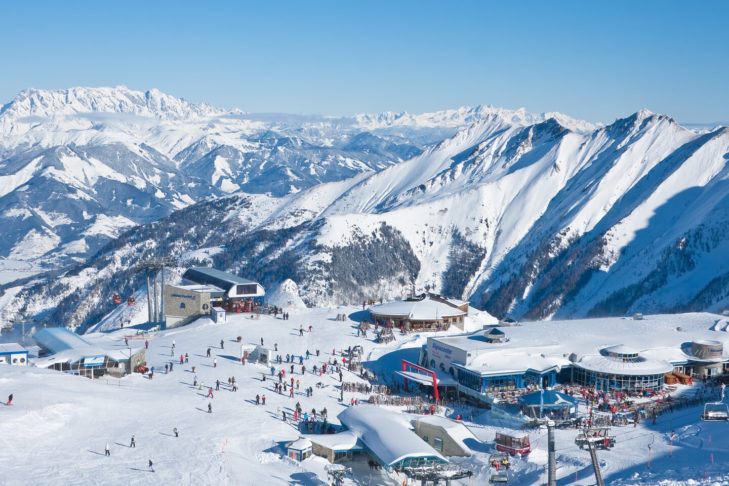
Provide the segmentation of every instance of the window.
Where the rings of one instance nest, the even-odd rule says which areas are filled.
[[[442,452],[443,448],[443,440],[440,438],[436,438],[438,437],[434,438],[434,449],[435,449],[440,452]]]
[[[433,368],[435,368],[436,364],[435,360],[431,359],[430,363],[430,367]]]
[[[186,304],[183,302],[181,303],[180,304],[180,309],[184,309],[186,308]]]
[[[20,360],[21,363],[25,363],[26,360],[25,357],[21,357]]]
[[[236,294],[239,295],[255,295],[257,292],[257,285],[255,284],[242,284],[236,286]]]
[[[207,310],[209,309],[209,305],[207,304],[203,304],[202,308],[204,309],[202,310]]]
[[[18,361],[18,359],[17,358],[13,358],[13,363],[17,363]]]
[[[430,441],[429,440],[428,436],[426,435],[425,435],[421,438],[426,442]]]

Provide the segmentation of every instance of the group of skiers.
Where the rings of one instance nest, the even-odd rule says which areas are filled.
[[[131,435],[129,448],[136,448],[136,440],[135,435]],[[107,440],[105,447],[105,456],[111,456],[111,451],[110,444]],[[153,466],[153,462],[150,458],[148,462],[149,471],[154,472]],[[179,433],[177,427],[174,427],[173,430],[174,437],[179,437]]]

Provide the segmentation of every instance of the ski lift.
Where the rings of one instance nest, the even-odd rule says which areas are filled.
[[[134,306],[136,303],[135,299],[133,296],[129,296],[127,299],[127,304],[130,306]]]
[[[493,468],[489,477],[489,483],[496,484],[504,484],[509,482],[508,471],[510,467],[509,456],[506,452],[497,452],[490,455],[489,460],[490,467]]]
[[[615,446],[615,437],[610,435],[610,427],[587,427],[582,430],[575,439],[576,444],[581,450],[590,444],[591,444],[598,449],[608,450]]]
[[[719,401],[715,402],[708,402],[704,405],[704,409],[701,418],[702,421],[729,421],[729,407],[724,402],[724,398],[725,384],[721,384],[721,397]]]
[[[116,305],[120,304],[122,300],[120,294],[116,293],[114,294],[113,295],[113,303]]]

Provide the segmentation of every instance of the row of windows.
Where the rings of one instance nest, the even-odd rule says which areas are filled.
[[[663,384],[663,374],[643,375],[618,375],[596,372],[575,367],[574,372],[574,380],[577,384],[594,387],[598,390],[603,391],[614,390],[618,391],[623,390],[629,391],[652,390],[657,390],[661,388]]]

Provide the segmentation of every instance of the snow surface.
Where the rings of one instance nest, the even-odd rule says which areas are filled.
[[[364,362],[383,379],[394,380],[386,370],[398,369],[399,359],[417,359],[418,350],[429,334],[398,335],[393,343],[383,346],[357,336],[353,324],[333,320],[336,314],[357,312],[358,308],[319,308],[292,312],[289,322],[266,315],[255,321],[246,314],[230,314],[226,324],[215,324],[206,317],[179,329],[151,333],[147,361],[157,369],[152,381],[137,374],[119,380],[110,378],[91,380],[37,368],[1,367],[0,396],[14,395],[13,406],[0,406],[0,436],[5,446],[0,449],[1,485],[50,485],[103,484],[124,485],[162,484],[245,485],[326,484],[326,460],[314,456],[300,464],[285,457],[284,445],[302,435],[290,424],[281,420],[281,409],[290,416],[296,400],[307,411],[327,407],[331,421],[337,425],[336,415],[348,407],[338,402],[337,376],[301,375],[299,366],[293,376],[301,381],[301,387],[314,386],[314,396],[308,398],[299,390],[294,399],[274,393],[270,378],[263,383],[260,376],[271,373],[263,366],[239,363],[240,346],[234,338],[242,335],[244,346],[259,344],[262,336],[267,346],[278,345],[279,352],[299,354],[320,349],[322,355],[305,361],[307,368],[333,357],[330,352],[356,344],[364,345]],[[701,407],[691,407],[658,417],[656,426],[645,420],[636,427],[614,427],[617,443],[611,451],[598,451],[604,478],[609,485],[666,485],[727,484],[729,480],[729,424],[700,422]],[[474,478],[452,483],[461,486],[487,483],[489,474],[488,459],[496,430],[517,431],[511,423],[478,409],[445,407],[447,417],[461,414],[467,427],[479,440],[463,439],[474,455],[450,460],[474,471]],[[557,429],[556,434],[559,484],[594,485],[588,453],[574,445],[575,430]],[[536,485],[546,482],[546,430],[529,430],[533,453],[523,458],[514,458],[510,472],[513,484]],[[400,485],[405,477],[369,469],[365,461],[350,464],[358,478],[344,481],[348,485]],[[86,334],[83,338],[94,344],[124,349],[123,335],[134,337],[134,328]],[[217,378],[225,384],[229,376],[235,376],[240,391],[230,392],[224,384],[210,401],[203,390],[192,387],[194,365],[198,381],[212,387]],[[531,328],[545,339],[551,331],[548,323]],[[313,332],[298,336],[299,325],[313,325]],[[255,394],[266,394],[267,404],[255,406]],[[190,353],[190,364],[179,365],[179,353]],[[365,399],[364,394],[344,393],[345,404],[352,398]],[[175,361],[174,371],[166,375],[162,370],[169,361]],[[217,367],[204,355],[208,346],[217,360]],[[344,381],[361,381],[356,376],[344,370]],[[678,393],[693,393],[698,387],[680,387]],[[112,456],[104,458],[104,445],[109,442]],[[137,448],[128,448],[131,435],[136,435]],[[148,471],[147,460],[153,459],[155,472]],[[177,427],[181,437],[174,438],[172,428]],[[207,414],[207,404],[212,403],[213,413]],[[402,414],[403,421],[417,416]],[[172,340],[176,342],[175,352],[171,353]],[[218,348],[222,338],[226,349]],[[396,414],[400,409],[386,407]]]

